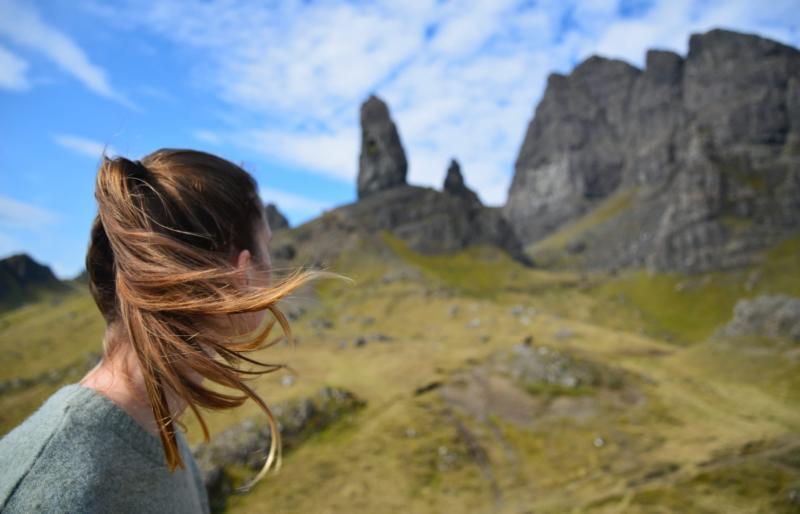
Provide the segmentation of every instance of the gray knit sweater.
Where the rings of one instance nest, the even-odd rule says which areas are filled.
[[[54,394],[28,419],[0,440],[0,510],[5,513],[56,512],[82,513],[103,512],[118,513],[137,512],[197,513],[209,511],[208,500],[200,472],[183,435],[178,433],[179,447],[187,469],[171,472],[167,469],[160,440],[148,432],[115,403],[92,389],[72,384],[63,387]]]

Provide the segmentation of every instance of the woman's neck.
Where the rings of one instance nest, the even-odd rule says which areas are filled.
[[[115,350],[110,355],[103,358],[100,363],[83,377],[79,384],[97,391],[107,397],[126,412],[150,433],[157,437],[159,432],[151,407],[139,362],[129,343],[117,341]],[[177,418],[184,410],[186,406],[184,401],[167,390],[167,398],[173,419]]]

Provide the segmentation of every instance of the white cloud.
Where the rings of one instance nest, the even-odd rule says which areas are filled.
[[[137,107],[123,95],[112,88],[104,69],[91,62],[86,54],[75,41],[62,32],[45,22],[31,5],[13,0],[0,0],[0,34],[18,45],[41,53],[63,70],[77,79],[92,91],[104,97],[111,99],[131,108]]]
[[[192,132],[192,136],[196,139],[200,141],[214,145],[219,145],[223,140],[222,136],[212,131],[203,129],[198,129],[193,131]]]
[[[58,218],[55,214],[48,210],[35,205],[17,200],[6,196],[0,195],[0,225],[13,228],[23,228],[30,229],[53,223]],[[13,243],[13,240],[6,238],[3,242],[4,245]]]
[[[318,215],[324,210],[333,206],[329,202],[321,201],[292,193],[268,187],[262,187],[259,192],[262,199],[265,203],[274,203],[282,211],[291,213],[299,217],[305,217]]]
[[[79,136],[64,134],[58,134],[53,136],[54,141],[59,145],[77,154],[99,160],[102,155],[114,155],[118,153],[112,146],[95,140]]]
[[[278,159],[284,162],[311,169],[330,177],[346,181],[354,181],[356,176],[358,155],[357,156],[358,135],[355,127],[351,126],[332,132],[291,132],[274,129],[266,130],[252,130],[241,134],[233,139],[242,145]]]
[[[232,121],[229,129],[214,131],[213,136],[329,177],[352,182],[356,176],[359,145],[358,112],[360,102],[373,90],[388,101],[408,154],[410,182],[440,187],[450,157],[459,158],[467,182],[491,205],[503,203],[527,124],[550,71],[569,72],[576,62],[596,53],[625,58],[641,66],[647,47],[670,48],[684,53],[690,33],[722,25],[739,30],[759,32],[798,44],[796,1],[778,0],[766,4],[743,0],[658,0],[629,14],[621,14],[619,0],[541,0],[535,3],[507,0],[376,2],[365,4],[318,2],[283,2],[269,6],[259,2],[159,1],[144,9],[138,2],[109,16],[109,21],[123,19],[143,30],[150,30],[199,55],[194,73],[199,87],[209,88],[234,110],[264,116],[262,126]]]
[[[25,60],[20,58],[2,46],[0,46],[0,88],[21,91],[31,88],[27,73],[29,65]]]

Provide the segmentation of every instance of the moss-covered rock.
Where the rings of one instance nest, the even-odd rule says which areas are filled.
[[[202,471],[213,511],[224,510],[227,498],[240,483],[249,470],[256,470],[263,466],[271,441],[269,426],[257,419],[248,419],[224,431],[208,442],[198,445],[192,450]],[[302,398],[276,405],[272,409],[279,425],[283,450],[291,450],[312,435],[325,429],[347,414],[364,406],[365,402],[346,390],[335,388],[325,387],[312,397]]]

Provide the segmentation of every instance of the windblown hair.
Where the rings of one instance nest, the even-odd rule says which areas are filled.
[[[268,278],[267,257],[259,254],[255,238],[266,218],[255,180],[239,166],[211,154],[189,150],[161,149],[138,161],[103,157],[96,179],[97,215],[93,222],[86,260],[90,291],[108,326],[120,331],[131,344],[139,362],[169,470],[184,466],[177,444],[175,422],[166,399],[169,390],[186,402],[200,422],[206,441],[210,434],[199,408],[230,409],[252,398],[267,415],[272,435],[266,463],[252,483],[263,477],[273,464],[280,466],[280,435],[274,415],[259,395],[247,384],[245,379],[278,370],[283,365],[263,363],[244,354],[291,339],[290,324],[276,303],[312,279],[337,274],[299,268],[273,284],[240,285],[241,272],[234,264],[238,252],[246,248],[254,255],[251,273]],[[238,333],[233,315],[270,310],[270,314],[256,331]],[[221,387],[209,388],[190,378],[198,375]],[[280,325],[283,335],[266,342],[276,322]],[[104,340],[104,354],[109,355],[117,349]],[[218,320],[227,320],[229,329],[223,330]]]

